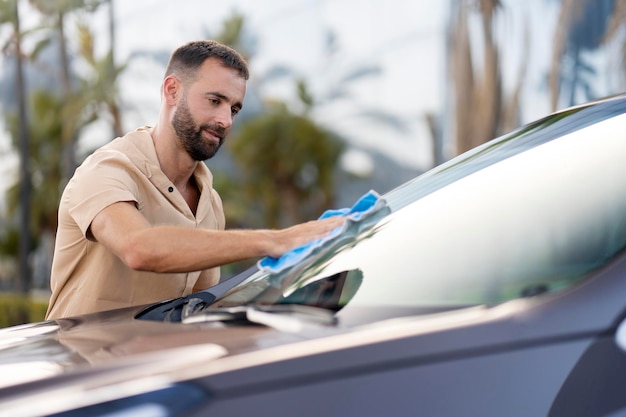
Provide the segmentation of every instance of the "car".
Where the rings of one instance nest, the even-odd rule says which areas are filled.
[[[617,95],[559,111],[468,151],[381,195],[372,190],[349,209],[328,212],[348,217],[342,228],[277,260],[269,258],[205,291],[158,303],[11,327],[0,331],[0,414],[15,417],[52,416],[345,416],[625,417],[626,409],[626,95]]]

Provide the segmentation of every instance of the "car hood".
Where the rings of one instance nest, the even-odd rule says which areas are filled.
[[[488,346],[491,351],[515,342],[524,343],[540,336],[537,332],[541,327],[519,318],[537,306],[538,300],[517,300],[494,307],[477,306],[432,314],[391,318],[351,327],[310,323],[291,329],[268,325],[220,322],[186,324],[139,320],[133,319],[142,308],[132,308],[19,326],[0,330],[0,400],[3,409],[11,409],[11,416],[28,416],[45,415],[54,410],[60,411],[79,405],[141,393],[181,381],[210,376],[214,390],[231,389],[243,381],[264,383],[282,377],[270,372],[253,372],[256,368],[274,363],[312,359],[316,370],[340,372],[342,367],[366,366],[374,354],[387,355],[391,348],[396,358],[453,354],[474,353]],[[332,355],[343,351],[342,359],[316,360],[316,356]],[[369,355],[351,355],[350,350],[365,347]],[[283,372],[298,372],[298,366],[282,368]],[[412,339],[411,343],[393,344],[404,339]],[[40,401],[46,405],[42,410],[37,408]]]
[[[231,325],[223,322],[188,324],[138,320],[132,318],[142,309],[133,308],[94,314],[75,318],[62,319],[11,327],[0,331],[0,368],[4,369],[0,374],[0,388],[21,383],[93,368],[105,368],[113,364],[153,361],[161,362],[165,355],[175,368],[190,362],[189,354],[194,351],[203,351],[201,355],[192,356],[195,360],[204,362],[225,356],[260,350],[281,344],[297,342],[307,338],[306,332],[290,333],[259,325]]]
[[[285,345],[301,345],[306,342],[349,334],[353,335],[370,333],[389,323],[417,321],[416,325],[425,332],[432,330],[432,325],[437,322],[437,329],[479,323],[494,317],[483,307],[473,307],[445,313],[386,320],[372,324],[347,328],[339,325],[330,326],[308,323],[290,330],[280,326],[268,326],[251,323],[238,323],[220,322],[183,324],[133,319],[142,308],[132,308],[93,314],[80,317],[54,320],[11,327],[0,330],[0,368],[20,370],[17,372],[0,372],[0,389],[11,385],[89,369],[101,369],[115,365],[153,360],[160,361],[167,355],[174,366],[183,366],[182,362],[190,363],[190,358],[178,353],[185,351],[201,351],[206,352],[193,359],[204,362],[245,354],[262,356],[265,351]],[[450,326],[440,327],[444,317]]]
[[[270,350],[283,346],[303,348],[314,343],[319,350],[319,340],[336,339],[346,335],[355,344],[372,343],[372,337],[391,338],[402,338],[401,328],[413,335],[424,335],[488,325],[492,327],[497,323],[510,325],[517,321],[518,314],[528,310],[532,300],[517,300],[496,307],[474,306],[435,313],[392,318],[355,326],[327,325],[304,321],[297,327],[266,325],[251,323],[221,321],[185,324],[133,319],[142,309],[137,307],[92,314],[79,317],[54,320],[11,327],[0,330],[0,369],[17,369],[19,373],[0,371],[0,389],[20,383],[93,369],[152,360],[161,361],[165,355],[173,366],[181,366],[193,360],[178,353],[184,351],[200,351],[205,352],[194,359],[205,363],[235,356],[262,357]],[[493,343],[497,340],[481,338],[480,343]],[[511,335],[508,331],[505,337],[510,341]],[[526,331],[528,337],[536,337]],[[425,349],[424,354],[432,353]]]

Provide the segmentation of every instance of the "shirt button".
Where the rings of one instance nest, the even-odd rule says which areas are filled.
[[[174,191],[174,189],[171,185],[169,188],[168,186],[168,190],[170,193]]]

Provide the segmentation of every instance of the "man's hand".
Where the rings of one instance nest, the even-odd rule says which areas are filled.
[[[267,256],[277,258],[289,251],[326,235],[335,228],[340,226],[347,220],[341,216],[335,216],[321,220],[315,220],[289,227],[289,228],[273,231],[276,237],[274,243],[269,247]]]

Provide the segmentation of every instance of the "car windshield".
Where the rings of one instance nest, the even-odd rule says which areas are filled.
[[[346,306],[411,308],[448,307],[482,304],[492,305],[514,299],[562,290],[581,280],[590,272],[604,265],[626,246],[626,141],[623,137],[626,116],[616,114],[626,112],[626,104],[620,100],[554,115],[484,145],[418,177],[384,196],[392,212],[384,217],[345,232],[348,238],[332,242],[294,267],[272,274],[259,271],[214,303],[214,308],[245,304],[303,304],[339,310]]]

